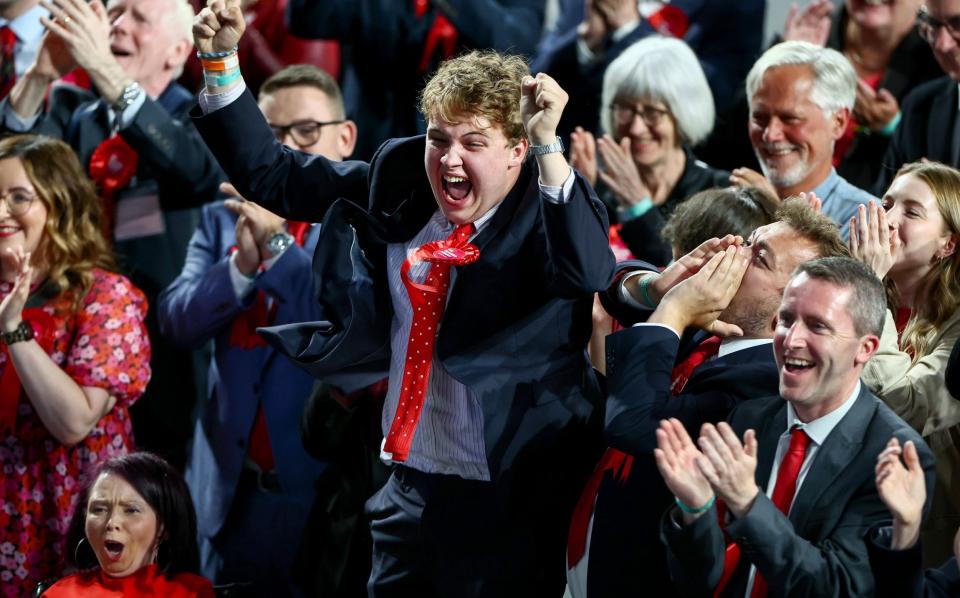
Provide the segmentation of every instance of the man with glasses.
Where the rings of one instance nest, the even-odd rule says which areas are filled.
[[[215,583],[254,582],[256,595],[294,595],[291,573],[314,494],[314,483],[324,467],[305,451],[298,432],[304,406],[313,386],[313,378],[264,342],[256,333],[256,327],[319,319],[318,305],[313,299],[311,259],[319,234],[319,226],[286,220],[238,196],[235,200],[204,206],[201,223],[190,244],[183,272],[160,297],[161,328],[166,336],[181,345],[196,349],[213,339],[214,355],[209,374],[211,394],[197,425],[185,476],[198,512],[202,573]],[[285,146],[340,162],[352,153],[356,137],[356,124],[344,118],[344,106],[337,83],[316,66],[295,65],[278,72],[261,86],[258,105],[277,137]]]
[[[905,97],[901,110],[901,120],[893,136],[874,190],[878,195],[883,193],[902,164],[923,159],[942,162],[957,167],[960,163],[960,96],[957,89],[960,84],[960,0],[926,0],[917,15],[918,32],[931,45],[935,58],[947,75],[917,87]]]

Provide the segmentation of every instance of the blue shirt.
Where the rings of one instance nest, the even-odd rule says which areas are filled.
[[[872,199],[880,205],[880,201],[868,192],[853,185],[837,174],[836,169],[831,169],[829,176],[819,185],[812,190],[822,202],[822,213],[832,219],[840,228],[840,232],[844,240],[848,239],[850,218],[855,217],[859,204],[866,204]]]

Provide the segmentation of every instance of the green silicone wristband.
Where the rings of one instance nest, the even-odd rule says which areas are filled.
[[[707,512],[714,505],[716,498],[714,494],[706,504],[698,508],[693,508],[683,503],[680,499],[675,497],[675,502],[679,509],[685,513],[693,515],[698,515]]]
[[[652,298],[649,293],[649,286],[655,276],[653,273],[642,278],[639,283],[639,287],[643,299],[647,306],[654,310],[657,306],[657,303]]]
[[[621,221],[625,221],[639,218],[649,211],[654,205],[651,198],[648,196],[643,198],[638,202],[630,207],[617,210]]]
[[[239,79],[240,75],[240,69],[238,68],[224,75],[216,75],[204,74],[204,78],[205,82],[208,87],[223,87]]]
[[[888,137],[892,135],[895,131],[900,122],[902,117],[902,113],[898,111],[894,118],[882,129],[878,131],[879,134]]]

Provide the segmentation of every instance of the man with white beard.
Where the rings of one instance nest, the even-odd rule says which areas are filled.
[[[750,105],[749,134],[753,148],[763,171],[763,176],[747,168],[733,170],[731,183],[741,185],[765,185],[768,181],[781,200],[802,192],[814,192],[821,199],[823,212],[837,223],[846,238],[850,221],[860,205],[877,199],[865,191],[850,184],[835,172],[832,160],[834,144],[844,134],[855,102],[857,78],[853,67],[839,52],[805,42],[789,41],[774,45],[757,60],[747,77],[746,90]]]

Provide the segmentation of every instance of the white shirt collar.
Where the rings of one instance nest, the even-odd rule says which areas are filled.
[[[30,44],[41,38],[45,29],[40,21],[40,17],[49,15],[48,11],[40,5],[37,5],[10,21],[4,19],[0,19],[0,26],[8,25],[15,34],[19,42],[25,44]]]
[[[718,357],[724,357],[732,353],[757,346],[772,343],[772,339],[766,338],[754,338],[728,337],[722,340],[718,353]]]
[[[492,218],[499,208],[502,202],[496,205],[489,210],[482,216],[473,222],[476,231],[471,236],[472,240]],[[436,223],[441,225],[443,229],[447,229],[451,230],[456,227],[454,224],[448,221],[442,211],[438,208],[432,218]]]
[[[801,422],[794,411],[792,404],[787,403],[787,434],[795,425],[802,428],[817,446],[821,446],[831,432],[849,411],[852,407],[861,390],[861,383],[859,379],[850,396],[840,406],[829,413],[817,419],[807,423]]]

